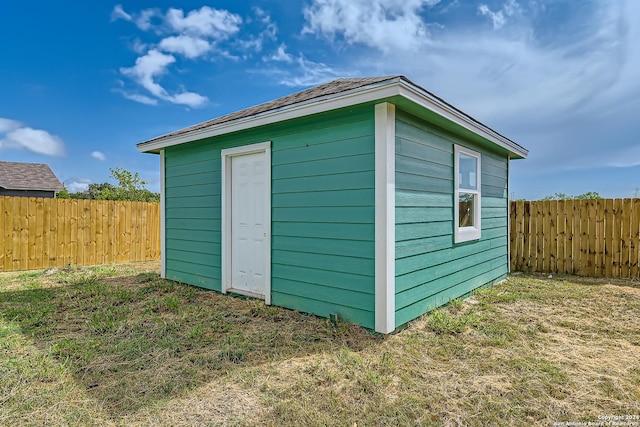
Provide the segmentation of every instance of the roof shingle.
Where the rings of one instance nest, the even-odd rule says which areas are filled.
[[[64,187],[47,164],[33,163],[11,162],[0,161],[0,186],[6,189],[21,190],[32,190],[61,191]]]
[[[360,78],[342,78],[326,83],[283,97],[219,117],[185,128],[145,141],[147,143],[160,140],[216,125],[256,115],[288,106],[308,101],[313,99],[336,94],[353,89],[378,83],[398,78],[405,78],[399,75],[393,75],[389,76],[370,77]]]

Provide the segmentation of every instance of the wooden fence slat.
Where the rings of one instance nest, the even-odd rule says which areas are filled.
[[[140,202],[134,202],[131,207],[131,225],[130,229],[132,233],[131,232],[132,248],[131,259],[135,261],[139,261],[141,259],[140,254],[141,247],[139,226],[138,222],[139,208]]]
[[[5,271],[5,260],[7,257],[7,252],[9,252],[5,249],[8,241],[10,244],[10,234],[11,233],[7,234],[7,220],[9,219],[9,215],[5,213],[5,197],[0,196],[0,216],[1,220],[0,225],[0,245],[0,271]],[[9,203],[8,199],[6,203]]]
[[[61,217],[59,211],[59,221],[62,217],[63,225],[63,232],[62,236],[64,240],[64,260],[63,265],[76,264],[73,258],[72,231],[75,218],[72,218],[73,214],[73,206],[76,201],[69,200],[65,200],[64,205],[64,210]]]
[[[27,269],[32,269],[37,268],[36,261],[36,250],[37,230],[36,232],[37,212],[36,199],[31,197],[27,201],[28,232],[27,255],[26,261]]]
[[[69,264],[74,265],[79,265],[80,263],[78,259],[78,246],[79,214],[79,204],[80,200],[71,200],[70,207],[70,222],[69,227],[70,227],[69,250]]]
[[[523,251],[524,257],[523,270],[527,272],[532,271],[531,258],[532,238],[532,234],[533,228],[531,222],[531,214],[532,210],[531,206],[531,202],[527,201],[523,203],[523,220],[524,228]]]
[[[88,225],[86,229],[89,234],[89,238],[87,244],[88,259],[85,261],[85,265],[93,265],[97,264],[96,259],[97,249],[96,232],[97,226],[96,219],[98,215],[99,210],[98,209],[99,204],[93,203],[89,203],[88,210]]]
[[[604,248],[604,277],[613,277],[613,265],[614,261],[613,254],[613,250],[612,246],[614,241],[613,238],[613,228],[616,221],[614,211],[614,201],[611,199],[606,199],[604,205],[605,213]]]
[[[108,263],[112,263],[116,262],[116,232],[115,225],[117,224],[117,220],[115,212],[115,201],[108,201],[108,223],[107,227],[108,233],[108,242],[106,251],[108,255],[106,261]]]
[[[68,210],[69,200],[65,199],[57,200],[57,253],[58,255],[56,263],[58,267],[62,267],[68,264],[67,255],[68,247],[67,249],[68,239],[67,235],[68,225]]]
[[[149,210],[145,208],[141,209],[141,213],[140,217],[142,225],[140,229],[141,233],[141,237],[142,251],[141,260],[150,260],[150,242],[148,238],[148,224],[149,220],[148,215]]]
[[[631,252],[630,257],[630,265],[631,269],[630,274],[631,278],[640,278],[640,268],[639,264],[640,260],[640,199],[635,198],[632,202],[631,223],[631,231],[630,248]]]
[[[557,226],[556,224],[558,242],[556,262],[556,271],[561,274],[567,273],[566,268],[566,258],[565,247],[567,243],[566,220],[566,201],[560,199],[556,204],[556,210]]]
[[[613,204],[614,220],[612,225],[613,229],[612,238],[612,256],[613,260],[612,265],[612,273],[613,277],[620,277],[621,271],[621,224],[620,218],[622,217],[622,199],[614,199]]]
[[[517,258],[517,237],[518,239],[516,216],[516,203],[509,203],[509,223],[510,227],[509,234],[509,244],[511,252],[516,256],[511,256],[509,261],[510,265],[510,271],[515,271],[516,267],[515,265]]]
[[[543,223],[542,202],[535,202],[531,204],[535,207],[535,250],[535,256],[533,264],[533,271],[541,271],[542,266],[543,250]]]
[[[103,218],[102,213],[104,205],[104,201],[100,200],[99,203],[94,203],[93,206],[94,207],[92,221],[95,225],[95,232],[94,236],[95,242],[95,257],[94,262],[97,264],[104,264],[103,229]]]
[[[585,247],[585,252],[587,260],[586,273],[583,274],[591,277],[595,276],[596,264],[595,266],[596,252],[596,236],[597,222],[595,201],[591,198],[590,200],[583,200],[587,206],[588,232],[588,241],[586,249]]]
[[[568,274],[576,274],[579,265],[580,243],[580,236],[579,207],[576,202],[572,200],[567,200],[567,229],[570,236],[570,253],[568,269]]]
[[[58,262],[57,260],[58,256],[58,215],[57,213],[59,204],[57,199],[50,199],[50,235],[49,248],[48,259],[49,267],[58,267]]]
[[[588,252],[589,238],[588,234],[589,232],[588,204],[586,200],[578,200],[579,208],[580,213],[578,219],[580,222],[580,243],[578,275],[588,275],[588,266],[589,262],[588,258],[589,254]]]
[[[626,278],[630,277],[630,248],[631,222],[631,199],[623,198],[622,213],[621,258],[621,277]]]
[[[604,234],[605,228],[605,219],[604,215],[605,199],[594,200],[596,213],[596,225],[595,248],[595,268],[594,273],[595,277],[604,277],[604,246],[605,238]]]
[[[45,269],[49,267],[49,256],[50,234],[51,224],[50,226],[51,214],[51,198],[42,198],[44,199],[39,199],[42,203],[42,209],[41,214],[42,218],[38,220],[38,225],[42,227],[42,248],[40,266],[39,268],[45,268]]]

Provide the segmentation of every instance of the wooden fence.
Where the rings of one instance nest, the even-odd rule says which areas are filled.
[[[512,271],[576,274],[581,276],[627,278],[639,278],[640,238],[640,199],[597,199],[595,200],[523,201],[511,202],[511,226],[510,233],[511,267]]]
[[[157,260],[160,255],[160,203],[127,202],[14,197],[0,196],[0,271],[10,271],[60,267],[68,265],[91,265],[122,262]]]

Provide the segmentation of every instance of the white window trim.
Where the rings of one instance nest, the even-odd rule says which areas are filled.
[[[258,143],[225,149],[221,150],[222,176],[221,190],[222,230],[221,236],[222,244],[222,275],[221,292],[226,293],[232,286],[231,280],[232,274],[232,263],[231,247],[232,243],[231,228],[232,213],[231,208],[231,161],[234,156],[265,152],[265,161],[267,165],[266,174],[265,198],[266,202],[264,222],[267,228],[265,240],[265,257],[265,291],[264,300],[267,305],[271,305],[271,141],[266,142]]]
[[[454,242],[459,243],[474,240],[481,239],[481,154],[465,147],[454,144]],[[460,154],[464,154],[476,158],[478,163],[477,178],[477,190],[459,189],[459,158]],[[459,227],[459,196],[461,192],[475,195],[474,200],[474,226],[468,227]]]

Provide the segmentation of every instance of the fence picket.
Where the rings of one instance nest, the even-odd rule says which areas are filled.
[[[625,198],[622,205],[622,222],[621,251],[621,277],[626,278],[630,277],[630,246],[631,224],[631,199]]]
[[[630,258],[630,265],[631,269],[630,273],[630,277],[635,278],[640,278],[640,268],[639,264],[640,258],[640,199],[632,199],[631,224],[631,232],[630,247],[631,251]]]
[[[566,223],[566,201],[562,200],[558,200],[556,205],[557,213],[557,241],[558,239],[557,247],[556,272],[561,273],[566,273],[566,260],[565,245],[567,240]]]
[[[605,231],[605,215],[604,217],[605,202],[604,198],[595,200],[596,218],[595,252],[595,277],[604,277],[604,253]]]

